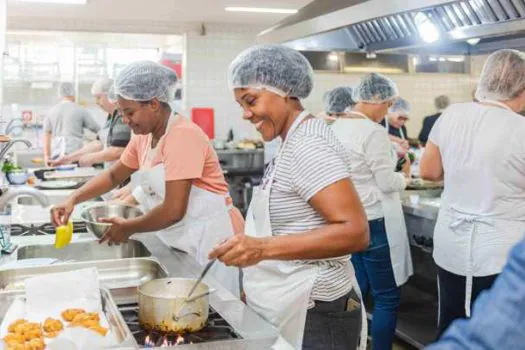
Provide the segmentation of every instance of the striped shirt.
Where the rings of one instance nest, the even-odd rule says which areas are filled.
[[[275,173],[270,196],[270,216],[273,235],[285,235],[302,233],[310,231],[326,225],[326,220],[307,202],[319,191],[338,181],[349,177],[345,150],[326,123],[322,120],[308,119],[299,125],[286,144],[281,154],[281,158]],[[314,306],[314,300],[327,301],[332,301],[345,295],[352,289],[351,282],[353,274],[349,260],[346,256],[325,260],[298,261],[297,263],[313,263],[319,265],[319,271],[311,295],[310,307]],[[273,173],[274,162],[272,162],[266,171],[266,175]]]

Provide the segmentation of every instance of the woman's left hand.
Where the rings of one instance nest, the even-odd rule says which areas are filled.
[[[216,258],[222,262],[227,266],[246,267],[255,265],[263,260],[265,247],[268,241],[268,238],[256,238],[242,234],[238,234],[231,237],[226,241],[217,246],[209,255],[210,260]]]
[[[100,244],[107,241],[109,245],[122,243],[127,241],[133,232],[129,229],[128,220],[118,217],[113,217],[111,218],[101,218],[98,222],[105,223],[109,223],[113,225],[110,228],[99,241]]]

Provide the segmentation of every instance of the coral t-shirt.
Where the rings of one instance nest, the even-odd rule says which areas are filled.
[[[206,134],[195,124],[181,116],[172,116],[175,120],[169,123],[167,132],[162,136],[157,145],[157,151],[150,163],[146,159],[147,154],[151,147],[152,135],[134,135],[122,155],[121,160],[123,164],[130,168],[143,170],[162,163],[165,169],[165,181],[184,180],[192,179],[192,185],[217,194],[227,194],[228,186],[223,175],[216,152],[211,145]]]
[[[183,180],[192,180],[192,185],[217,194],[224,195],[228,194],[228,186],[221,169],[218,157],[207,136],[197,125],[180,115],[171,117],[166,133],[161,137],[156,147],[156,151],[152,159],[148,160],[148,153],[151,153],[151,135],[133,135],[129,143],[120,158],[121,162],[126,166],[133,169],[148,169],[162,163],[164,167],[166,181]],[[244,220],[240,212],[236,209],[230,210],[230,214],[235,233],[244,233]],[[231,198],[227,199],[227,204],[231,204]]]

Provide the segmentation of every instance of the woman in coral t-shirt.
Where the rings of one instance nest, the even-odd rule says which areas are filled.
[[[207,137],[199,127],[178,114],[173,114],[169,105],[173,98],[177,78],[174,72],[154,62],[144,61],[130,64],[121,72],[115,82],[115,91],[120,112],[124,121],[135,134],[117,163],[78,190],[62,205],[55,207],[53,211],[53,221],[57,226],[67,221],[75,205],[109,191],[133,174],[133,195],[125,200],[131,204],[140,204],[145,214],[134,219],[110,218],[103,220],[113,225],[101,240],[111,244],[126,241],[133,233],[158,231],[157,235],[165,244],[184,251],[193,256],[202,266],[208,262],[208,253],[217,245],[235,233],[243,233],[244,221],[239,211],[233,207],[228,192],[228,186],[225,180],[216,154]],[[238,269],[215,264],[210,272],[235,295],[239,295]]]

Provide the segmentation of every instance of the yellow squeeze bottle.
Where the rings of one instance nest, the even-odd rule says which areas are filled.
[[[63,248],[68,245],[71,241],[72,240],[73,228],[73,223],[70,221],[68,221],[67,225],[58,226],[56,229],[55,234],[55,248],[59,249]]]

